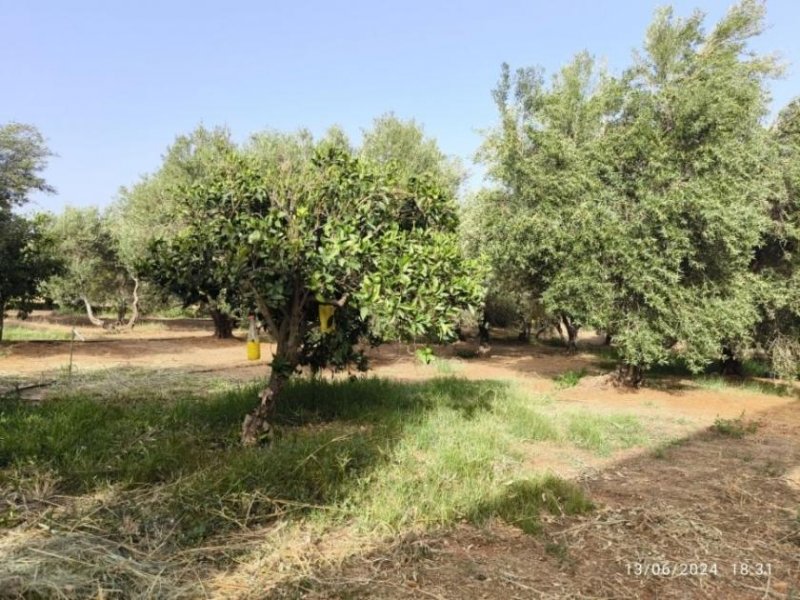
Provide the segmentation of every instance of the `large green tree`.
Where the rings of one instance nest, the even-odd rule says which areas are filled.
[[[116,252],[116,245],[105,216],[95,207],[80,208],[66,207],[64,211],[50,220],[48,224],[48,234],[54,241],[58,254],[64,262],[64,270],[46,282],[47,294],[63,306],[82,305],[91,323],[101,327],[109,325],[94,312],[98,306],[110,306],[117,307],[132,295],[135,284],[129,277]]]
[[[250,445],[270,436],[269,418],[284,383],[300,364],[341,365],[354,361],[363,365],[363,354],[354,347],[355,343],[431,335],[444,339],[453,336],[458,310],[479,300],[481,291],[473,277],[476,268],[461,258],[457,233],[457,211],[454,199],[425,172],[409,175],[358,157],[329,139],[314,145],[310,153],[307,139],[276,135],[267,143],[270,153],[233,149],[205,177],[192,181],[179,197],[186,225],[181,237],[202,236],[209,254],[203,259],[217,270],[219,278],[230,278],[258,311],[276,344],[269,381],[257,409],[244,420],[242,441]],[[333,333],[322,333],[318,308],[324,304],[335,306]],[[162,241],[154,246],[155,252],[180,252],[180,238]]]
[[[30,302],[38,295],[42,282],[59,272],[62,263],[56,256],[53,240],[47,235],[42,216],[30,219],[14,214],[9,211],[0,210],[0,339],[2,341],[5,310],[12,303],[22,310],[27,310]]]
[[[208,259],[208,242],[201,229],[192,230],[190,224],[195,215],[186,212],[180,194],[194,182],[201,181],[234,146],[228,130],[223,128],[210,129],[200,126],[189,134],[178,136],[164,156],[161,167],[132,186],[122,189],[112,209],[112,225],[121,261],[131,278],[151,287],[150,294],[155,296],[159,291],[176,296],[186,305],[198,303],[211,314],[215,327],[215,335],[220,338],[231,338],[235,319],[233,315],[239,303],[237,290],[231,279],[216,269]],[[158,252],[151,251],[156,240],[160,240]]]
[[[40,175],[47,165],[47,160],[52,154],[48,148],[42,135],[36,128],[30,125],[13,122],[0,126],[0,210],[7,210],[14,206],[19,206],[28,201],[28,195],[31,191],[52,192],[53,188]]]
[[[544,92],[536,72],[524,71],[517,76],[512,107],[501,111],[501,129],[489,140],[487,153],[492,175],[498,180],[511,225],[501,232],[514,242],[499,269],[522,269],[549,310],[568,315],[573,322],[612,332],[628,376],[638,383],[642,369],[669,360],[677,347],[690,367],[698,370],[732,346],[746,345],[758,318],[758,283],[750,268],[756,249],[769,227],[768,204],[774,177],[769,165],[770,145],[763,123],[767,99],[765,80],[778,71],[772,59],[753,54],[747,44],[763,27],[764,5],[744,0],[706,33],[700,12],[681,20],[669,8],[659,11],[647,33],[643,50],[619,80],[593,75],[587,57],[579,56]],[[508,78],[503,76],[499,97],[508,98]]]

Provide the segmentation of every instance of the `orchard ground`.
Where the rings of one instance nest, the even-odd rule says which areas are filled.
[[[237,447],[238,426],[268,372],[269,344],[264,343],[260,363],[247,363],[243,340],[214,340],[207,320],[147,320],[133,332],[106,332],[76,321],[84,341],[68,342],[74,318],[38,313],[25,322],[7,319],[8,340],[0,346],[0,541],[0,597],[439,598],[800,598],[800,396],[796,387],[763,379],[729,380],[662,369],[635,392],[608,383],[614,357],[599,337],[583,336],[578,354],[569,355],[554,344],[494,340],[490,356],[475,356],[470,343],[438,348],[431,364],[421,364],[410,347],[394,343],[372,351],[373,369],[364,380],[299,381],[291,386],[279,411],[280,436],[272,448],[252,450]]]

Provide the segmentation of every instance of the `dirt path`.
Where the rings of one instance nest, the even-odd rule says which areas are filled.
[[[634,391],[598,384],[599,376],[608,368],[597,355],[589,352],[568,355],[560,348],[497,341],[493,345],[492,354],[488,357],[461,359],[456,356],[464,345],[437,349],[437,353],[446,363],[447,371],[435,364],[426,366],[418,363],[411,348],[402,344],[388,344],[370,351],[371,374],[401,380],[421,380],[444,374],[451,374],[472,379],[497,379],[518,381],[527,391],[552,394],[559,401],[585,405],[595,410],[623,410],[641,415],[688,419],[705,426],[717,417],[734,417],[743,413],[752,415],[786,404],[792,398],[729,389],[707,390],[685,381],[673,380],[667,385],[653,385]],[[247,362],[243,339],[218,340],[200,326],[197,320],[177,320],[170,329],[112,333],[93,329],[85,342],[76,342],[73,348],[73,369],[79,372],[120,367],[167,369],[179,371],[212,371],[223,377],[244,380],[267,376],[272,345],[262,343],[262,359],[257,363]],[[46,378],[66,368],[70,360],[70,343],[63,341],[37,341],[33,342],[7,342],[0,346],[0,377]],[[553,378],[569,370],[586,372],[590,375],[577,386],[564,390],[557,390]],[[69,326],[48,324],[49,328]]]
[[[499,522],[484,529],[463,526],[442,536],[411,537],[348,563],[334,574],[319,573],[305,588],[278,591],[274,597],[340,598],[351,597],[467,599],[596,598],[798,598],[800,589],[800,402],[764,412],[758,432],[740,439],[705,431],[658,458],[650,454],[619,462],[581,482],[598,509],[586,517],[549,517],[540,535],[529,536]]]

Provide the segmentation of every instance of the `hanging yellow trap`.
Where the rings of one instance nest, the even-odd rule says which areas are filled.
[[[254,315],[249,315],[249,325],[247,339],[247,360],[260,360],[260,340],[259,338]]]
[[[321,332],[325,334],[335,330],[335,325],[333,318],[336,307],[331,304],[324,304],[320,303],[318,308],[319,312],[320,328]]]

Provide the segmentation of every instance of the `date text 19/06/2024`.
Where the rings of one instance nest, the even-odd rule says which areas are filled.
[[[729,574],[735,576],[769,577],[773,571],[771,563],[751,562],[737,562],[721,569],[715,562],[689,562],[683,563],[661,562],[632,562],[626,563],[627,574],[633,576],[665,576],[669,577],[680,576],[717,576]]]

